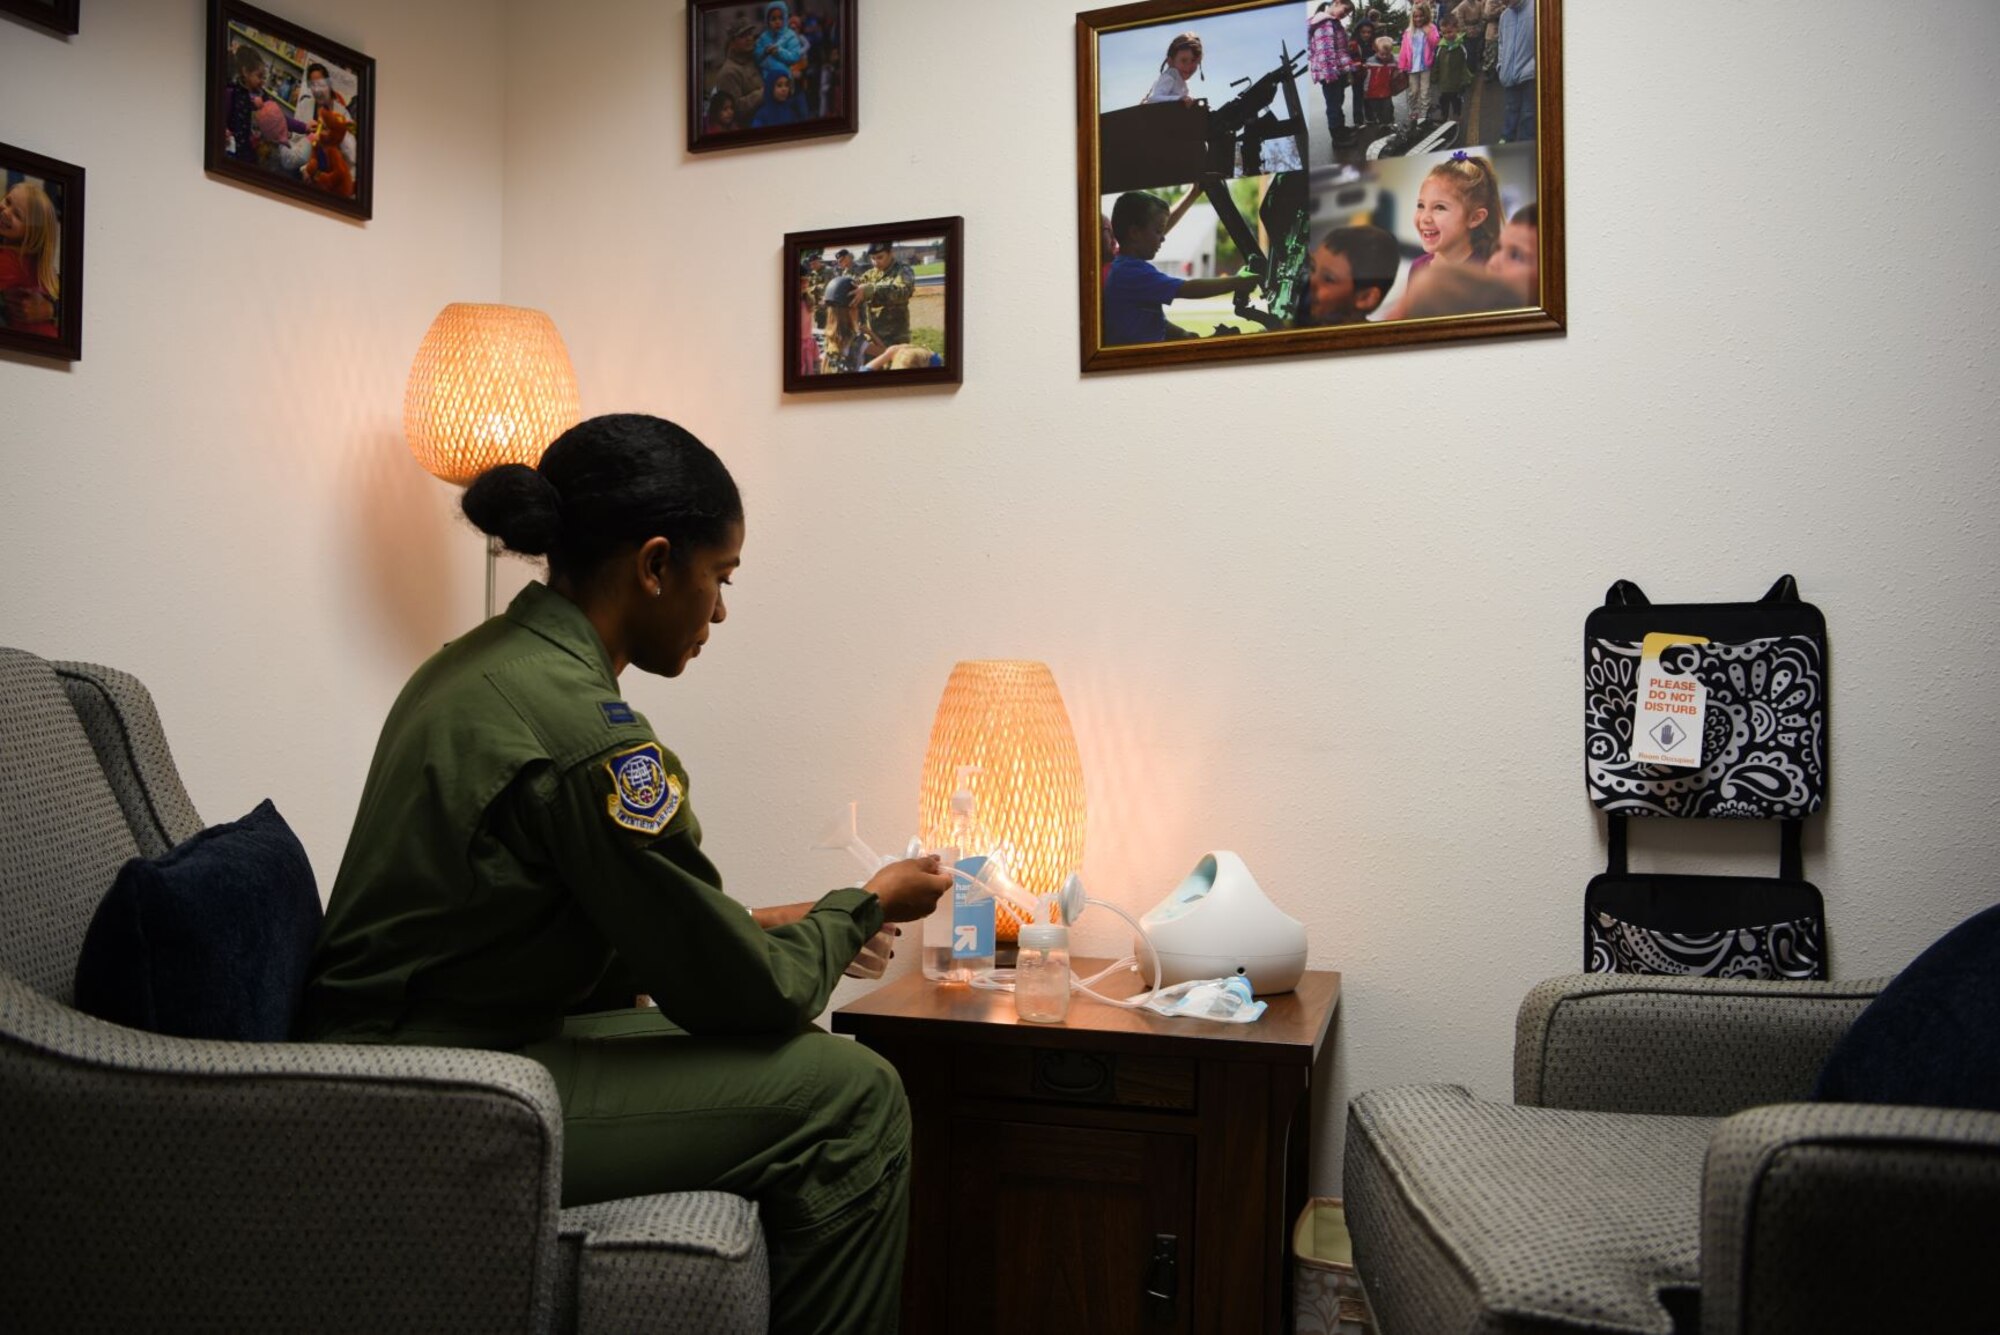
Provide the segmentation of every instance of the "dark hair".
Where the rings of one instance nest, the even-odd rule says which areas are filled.
[[[1143,192],[1128,192],[1120,196],[1114,204],[1111,220],[1114,239],[1122,250],[1125,236],[1128,232],[1149,222],[1155,211],[1165,213],[1169,211],[1167,204],[1156,196]]]
[[[309,82],[315,70],[330,80],[330,74],[326,66],[318,62],[314,62],[305,68],[305,77]]]
[[[690,433],[672,422],[645,414],[613,414],[588,419],[567,430],[551,444],[536,467],[506,463],[479,474],[463,493],[462,508],[468,519],[516,553],[548,556],[551,577],[580,578],[622,549],[658,535],[669,539],[672,559],[683,562],[697,550],[718,545],[744,516],[739,491],[721,459]]]
[[[1538,217],[1538,203],[1531,203],[1518,208],[1510,220],[1512,224],[1539,228]]]
[[[1364,225],[1335,228],[1320,239],[1318,246],[1347,259],[1356,291],[1379,286],[1385,293],[1393,285],[1400,265],[1400,254],[1394,236],[1380,227]]]
[[[242,43],[231,51],[231,64],[236,75],[240,76],[259,69],[267,69],[265,60],[255,47],[248,43]]]

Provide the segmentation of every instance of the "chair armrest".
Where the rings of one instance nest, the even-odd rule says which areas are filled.
[[[1901,1330],[1937,1335],[1992,1331],[1994,1318],[1988,1290],[1994,1258],[2000,1255],[2000,1113],[1858,1104],[1789,1104],[1758,1108],[1723,1120],[1711,1140],[1704,1171],[1701,1258],[1703,1335],[1825,1335],[1829,1332]]]
[[[755,1203],[737,1196],[711,1191],[622,1199],[562,1211],[560,1240],[575,1288],[576,1335],[620,1335],[651,1331],[699,1331],[722,1335],[764,1335],[769,1325],[769,1276],[766,1246]]]
[[[205,1042],[159,1036],[96,1021],[0,973],[0,1174],[9,1205],[0,1215],[10,1278],[0,1295],[0,1328],[171,1328],[167,1313],[217,1329],[546,1329],[554,1290],[562,1124],[552,1079],[529,1059],[463,1049]]]
[[[1762,981],[1619,974],[1578,974],[1548,979],[1530,991],[1517,1014],[1514,1084],[1516,1103],[1597,1111],[1722,1116],[1756,1105],[1806,1098],[1830,1049],[1888,980],[1841,982]]]

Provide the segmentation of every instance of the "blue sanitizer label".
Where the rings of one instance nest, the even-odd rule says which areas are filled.
[[[995,954],[996,922],[996,902],[989,898],[969,904],[965,901],[974,891],[964,879],[958,879],[954,885],[952,958],[987,958]],[[962,859],[956,866],[969,876],[977,874],[986,860],[982,857]]]

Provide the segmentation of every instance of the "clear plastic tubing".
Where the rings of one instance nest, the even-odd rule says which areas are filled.
[[[1023,1021],[1042,1023],[1063,1023],[1069,1009],[1071,974],[1067,927],[1062,925],[1032,924],[1020,928],[1017,960],[1014,973],[1014,996],[1018,1018]]]

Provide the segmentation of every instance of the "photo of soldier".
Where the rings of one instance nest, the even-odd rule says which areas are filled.
[[[853,240],[837,237],[787,251],[800,285],[801,301],[809,303],[810,317],[801,316],[802,335],[816,343],[817,355],[800,359],[807,375],[822,376],[895,371],[945,365],[951,353],[946,344],[946,238],[939,236]]]
[[[870,244],[867,254],[871,268],[861,279],[867,322],[876,342],[883,346],[908,343],[910,330],[910,303],[916,288],[915,274],[910,265],[896,259],[893,244],[885,240]]]

